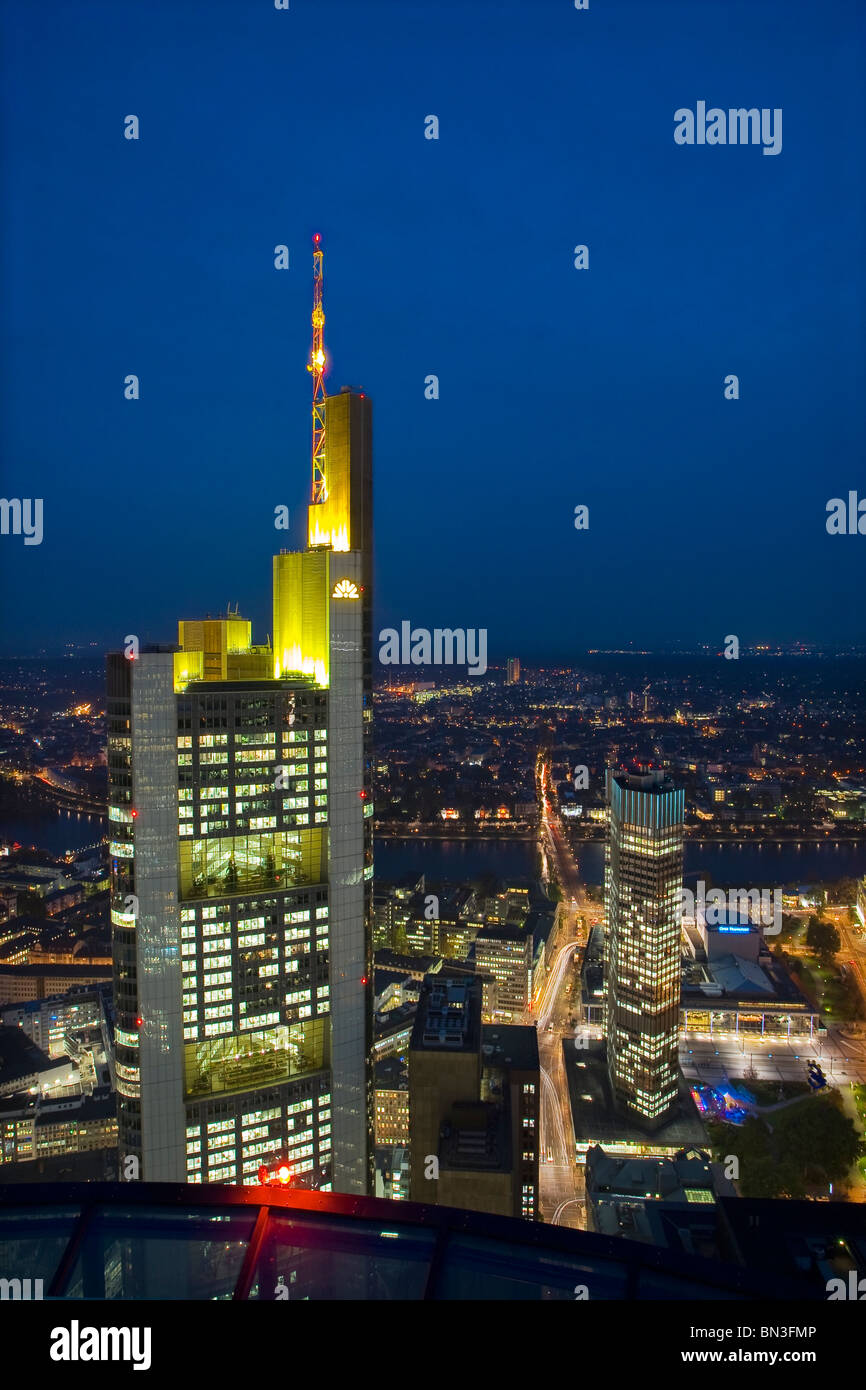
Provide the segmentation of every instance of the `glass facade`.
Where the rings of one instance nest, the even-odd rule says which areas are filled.
[[[565,1301],[722,1299],[751,1300],[767,1296],[764,1272],[616,1237],[436,1206],[281,1190],[138,1183],[0,1186],[0,1279],[42,1278],[45,1299],[73,1300],[495,1300]],[[824,1286],[775,1275],[772,1290],[776,1299],[826,1298]],[[764,1210],[782,1203],[749,1203]]]
[[[662,1124],[677,1099],[680,984],[680,890],[682,882],[684,794],[661,771],[644,774],[608,774],[609,831],[605,863],[605,911],[606,933],[605,986],[608,1063],[613,1091],[619,1103],[649,1125]]]
[[[344,393],[324,403],[331,499],[353,534],[354,550],[319,535],[314,548],[274,559],[274,648],[251,647],[251,625],[237,614],[179,622],[179,646],[108,658],[111,911],[117,1024],[115,1065],[120,1156],[137,1158],[143,1180],[250,1183],[262,1163],[287,1163],[294,1177],[312,1187],[364,1193],[371,1189],[373,1150],[371,896],[373,868],[371,770],[371,406],[362,394]]]

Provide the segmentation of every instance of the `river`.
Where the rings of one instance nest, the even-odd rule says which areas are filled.
[[[56,809],[41,805],[25,810],[20,808],[0,814],[0,842],[19,843],[26,848],[40,848],[59,856],[91,845],[101,839],[106,832],[107,822],[106,817]]]
[[[836,846],[805,843],[799,850],[795,845],[718,845],[687,841],[684,854],[685,878],[692,876],[729,887],[766,887],[804,884],[866,874],[866,842]],[[536,850],[535,843],[504,839],[500,841],[388,840],[379,838],[375,843],[376,880],[394,881],[412,873],[424,872],[431,881],[469,881],[484,874],[506,879],[535,876]],[[599,885],[603,882],[604,846],[600,841],[583,846],[578,857],[581,874],[586,884]]]
[[[688,840],[685,847],[685,874],[726,886],[747,887],[798,885],[866,874],[866,843],[833,845],[805,844],[800,847],[779,844],[715,845]],[[487,874],[504,879],[533,877],[536,871],[536,847],[534,842],[506,839],[496,841],[431,839],[393,840],[378,838],[375,843],[376,880],[391,882],[423,871],[431,881],[468,882]],[[59,855],[97,843],[105,832],[107,822],[98,816],[39,807],[28,814],[0,814],[0,840],[20,841],[26,847],[35,846]],[[593,886],[603,882],[604,847],[600,841],[584,845],[578,856],[583,881]]]

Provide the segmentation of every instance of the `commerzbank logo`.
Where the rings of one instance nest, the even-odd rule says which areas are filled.
[[[357,585],[353,582],[347,579],[341,579],[335,586],[331,595],[333,599],[359,599],[360,595]]]

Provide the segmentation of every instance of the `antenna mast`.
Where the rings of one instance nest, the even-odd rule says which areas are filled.
[[[328,493],[325,469],[325,430],[324,407],[325,400],[324,375],[326,361],[324,349],[324,326],[325,318],[322,301],[323,281],[323,252],[319,233],[313,236],[313,271],[312,350],[307,369],[313,376],[312,422],[312,504],[327,501]]]

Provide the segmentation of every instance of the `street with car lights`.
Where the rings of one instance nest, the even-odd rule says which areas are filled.
[[[546,977],[535,1005],[541,1075],[541,1143],[539,1172],[541,1216],[547,1222],[576,1227],[584,1226],[583,1168],[575,1162],[575,1145],[563,1049],[574,1044],[579,1003],[576,966],[590,926],[602,916],[600,905],[587,902],[576,862],[549,797],[549,768],[541,761],[539,768],[539,793],[541,805],[540,842],[562,894],[548,948],[550,955]]]

